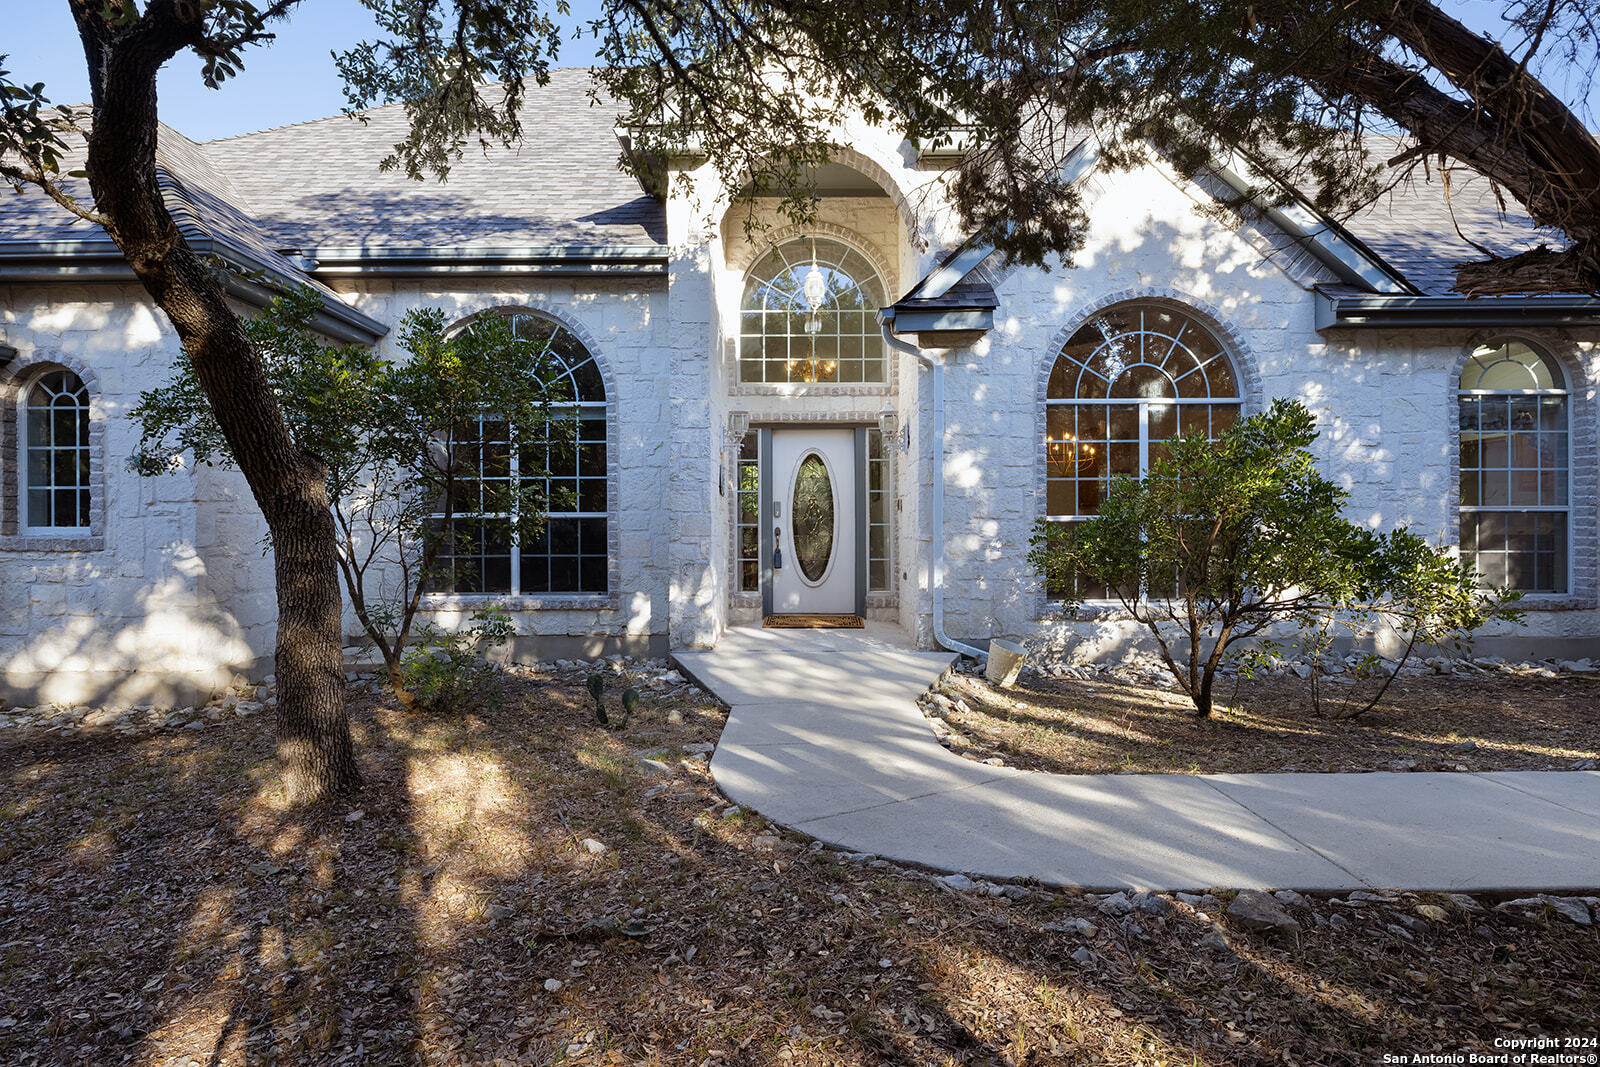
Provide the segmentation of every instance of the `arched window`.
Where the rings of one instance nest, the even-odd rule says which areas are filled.
[[[608,532],[607,415],[605,385],[593,355],[571,331],[549,319],[526,313],[511,314],[514,334],[539,346],[560,402],[552,403],[546,437],[512,448],[506,423],[487,419],[480,421],[477,446],[483,449],[482,480],[521,479],[548,501],[546,526],[529,538],[520,538],[511,516],[480,513],[458,525],[446,565],[452,580],[445,592],[472,594],[602,594],[608,591]],[[466,486],[465,499],[493,497]]]
[[[753,266],[747,275],[741,315],[739,375],[742,383],[882,383],[886,381],[882,336],[874,313],[887,302],[884,285],[864,255],[838,240],[802,237],[774,247]]]
[[[1563,593],[1568,590],[1569,465],[1570,446],[1569,403],[1564,376],[1554,360],[1521,341],[1505,340],[1478,347],[1464,368],[1459,384],[1460,472],[1460,544],[1462,557],[1476,567],[1486,584],[1530,592]]]
[[[1073,334],[1054,363],[1047,387],[1045,440],[1046,514],[1053,521],[1074,521],[1096,515],[1114,476],[1142,477],[1166,452],[1168,440],[1196,431],[1212,438],[1237,420],[1241,402],[1235,373],[1219,342],[1199,320],[1174,307],[1150,302],[1122,305],[1097,314]],[[1109,595],[1103,588],[1089,595]]]
[[[89,396],[82,379],[68,370],[55,370],[40,377],[28,388],[24,405],[22,525],[26,531],[85,532],[90,528],[91,479]]]

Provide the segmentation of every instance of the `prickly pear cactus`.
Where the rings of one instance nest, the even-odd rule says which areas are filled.
[[[595,705],[594,717],[597,722],[603,725],[609,725],[608,716],[604,706],[603,699],[605,687],[605,679],[603,674],[597,672],[591,674],[587,681],[587,687]]]
[[[621,695],[621,702],[624,712],[619,727],[625,727],[633,714],[637,710],[640,700],[640,693],[630,684]]]

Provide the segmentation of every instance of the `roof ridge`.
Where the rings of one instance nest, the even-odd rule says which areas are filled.
[[[241,140],[265,134],[344,119],[351,119],[396,107],[403,106],[403,101],[381,105],[354,112],[341,111],[339,114],[322,116],[244,132],[195,143],[206,146]]]
[[[240,140],[256,136],[342,119],[354,119],[404,105],[405,101],[396,101],[354,111],[341,110],[338,114],[322,116],[211,139],[203,142],[191,142],[199,145],[209,145]],[[598,68],[591,66],[577,66],[573,67],[551,67],[550,73],[561,71],[583,71],[591,74]]]

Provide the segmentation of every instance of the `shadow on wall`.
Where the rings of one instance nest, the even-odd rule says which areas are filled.
[[[252,676],[272,670],[269,663],[259,663],[235,617],[208,598],[199,598],[187,589],[184,577],[174,576],[129,587],[125,595],[95,567],[85,565],[69,578],[36,583],[21,590],[28,603],[15,617],[46,622],[25,633],[0,637],[0,698],[14,704],[56,704],[185,706],[203,701],[242,675]]]

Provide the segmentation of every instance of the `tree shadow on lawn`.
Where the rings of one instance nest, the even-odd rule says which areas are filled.
[[[670,764],[688,741],[715,740],[722,713],[691,706],[681,727],[653,707],[626,736],[593,726],[580,684],[513,690],[503,710],[451,718],[408,717],[363,696],[351,705],[368,790],[349,802],[293,811],[283,806],[266,722],[254,720],[130,739],[103,734],[23,738],[0,751],[0,846],[6,858],[0,941],[0,1062],[161,1064],[178,1055],[209,1063],[486,1062],[839,1064],[922,1063],[1131,1063],[1157,1056],[1204,1064],[1267,1063],[1299,1038],[1338,1049],[1358,1047],[1364,1028],[1391,1024],[1357,1005],[1381,987],[1352,971],[1348,995],[1324,1007],[1296,1008],[1327,967],[1302,961],[1230,978],[1196,962],[1193,942],[1209,927],[1191,917],[1144,918],[1149,940],[1127,935],[1074,894],[1012,902],[947,893],[917,876],[845,861],[723,806],[707,776],[688,768],[665,779],[642,772],[635,753],[658,750]],[[1253,1034],[1238,982],[1289,1022]],[[1045,927],[1078,915],[1103,927],[1097,939]],[[1070,959],[1081,943],[1097,955],[1087,966]]]
[[[1244,682],[1235,701],[1231,681],[1219,691],[1219,706],[1211,719],[1197,719],[1186,697],[1174,690],[1125,683],[1053,679],[1001,691],[977,679],[961,678],[950,687],[973,711],[951,717],[952,726],[1009,754],[1025,769],[1063,773],[1114,773],[1121,771],[1212,773],[1299,771],[1379,770],[1404,757],[1423,769],[1512,770],[1557,768],[1600,755],[1600,724],[1582,710],[1600,696],[1600,685],[1590,679],[1464,679],[1425,677],[1399,679],[1390,699],[1359,720],[1342,720],[1314,712],[1302,680],[1260,679]],[[1470,738],[1476,746],[1465,753],[1456,747]]]

